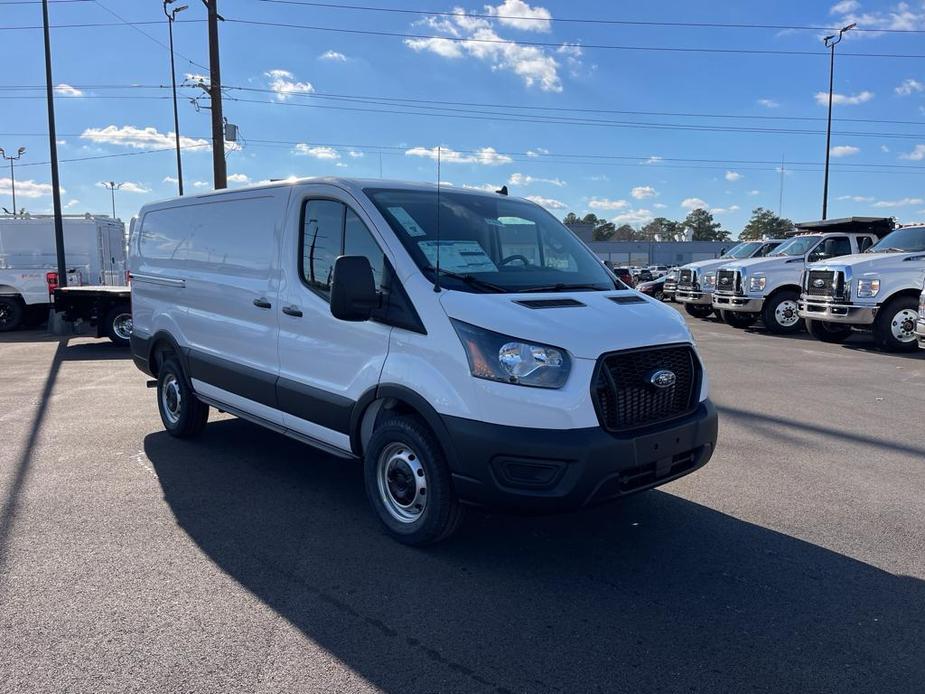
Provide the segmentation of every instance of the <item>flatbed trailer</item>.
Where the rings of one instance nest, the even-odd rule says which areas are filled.
[[[78,324],[82,322],[96,328],[97,337],[107,337],[114,343],[128,348],[132,330],[131,291],[129,286],[71,286],[53,289],[54,300],[53,305],[55,311],[64,315],[65,320]]]

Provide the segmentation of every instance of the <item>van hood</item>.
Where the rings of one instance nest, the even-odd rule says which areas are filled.
[[[689,329],[678,312],[662,303],[633,291],[485,294],[445,290],[440,301],[447,315],[451,318],[526,341],[540,342],[565,349],[575,357],[595,360],[602,354],[614,351],[664,344],[693,342]],[[581,305],[532,308],[517,302],[537,302],[571,300]],[[614,298],[633,303],[618,303]]]
[[[687,264],[681,267],[681,269],[695,269],[699,271],[715,269],[723,266],[730,262],[736,262],[732,259],[726,258],[721,258],[717,259],[715,258],[706,260],[698,261]]]
[[[784,267],[790,264],[802,268],[804,261],[803,256],[778,256],[774,257],[766,256],[767,257],[739,260],[721,265],[720,267],[732,269],[745,270],[750,273],[753,271],[764,271],[771,268]]]
[[[916,251],[914,252],[864,253],[834,258],[809,265],[808,268],[830,269],[841,268],[851,268],[856,275],[875,271],[879,272],[909,269],[908,260],[925,257],[925,252]]]

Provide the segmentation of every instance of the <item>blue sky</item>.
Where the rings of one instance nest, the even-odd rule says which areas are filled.
[[[920,0],[907,4],[867,2],[692,3],[671,1],[647,4],[498,0],[494,5],[375,0],[355,4],[422,12],[379,12],[256,0],[222,0],[221,52],[226,118],[240,127],[242,147],[227,154],[232,186],[287,176],[343,175],[435,180],[434,148],[442,147],[442,180],[457,186],[509,186],[513,194],[532,197],[560,217],[571,210],[638,225],[657,215],[680,220],[692,207],[705,206],[735,235],[756,205],[778,210],[783,179],[783,214],[798,221],[819,218],[826,109],[816,94],[827,90],[828,60],[821,44],[822,30],[807,29],[656,26],[557,21],[571,19],[835,27],[854,21],[865,31],[848,33],[837,61],[829,216],[885,214],[906,222],[925,218],[925,32],[925,4]],[[117,194],[117,214],[127,219],[146,201],[175,195],[175,159],[171,147],[173,125],[169,80],[166,21],[157,0],[81,0],[51,4],[52,24],[106,24],[52,30],[63,201],[67,212],[109,212],[109,195],[99,181],[124,182]],[[17,173],[17,201],[36,213],[50,210],[47,136],[41,31],[4,29],[0,54],[7,68],[0,84],[0,145],[9,152],[28,147]],[[209,114],[189,102],[203,91],[191,85],[181,89],[180,115],[185,183],[190,192],[210,190]],[[208,73],[205,9],[199,0],[189,0],[175,27],[178,77]],[[0,4],[0,27],[34,26],[41,21],[40,4]],[[621,50],[599,46],[775,51],[792,54]],[[0,204],[10,207],[8,173],[0,173]]]

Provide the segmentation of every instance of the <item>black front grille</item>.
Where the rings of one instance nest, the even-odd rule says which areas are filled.
[[[826,270],[809,270],[807,274],[805,289],[807,295],[835,298],[841,295],[843,291],[843,276],[841,272]]]
[[[690,412],[696,407],[700,375],[700,364],[690,346],[673,346],[613,353],[600,358],[596,372],[592,393],[601,426],[610,431],[618,431],[653,424],[678,417]],[[651,383],[655,374],[662,370],[674,373],[675,383],[667,387],[659,387]]]
[[[696,274],[694,270],[688,269],[681,269],[678,281],[679,286],[692,286],[696,280]]]
[[[717,272],[716,283],[716,290],[722,292],[731,292],[738,293],[740,288],[739,285],[739,272],[732,270],[724,270],[722,269]]]

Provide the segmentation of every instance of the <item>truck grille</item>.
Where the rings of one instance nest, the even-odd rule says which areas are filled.
[[[836,298],[842,296],[844,292],[844,277],[843,273],[839,271],[823,270],[808,270],[806,278],[804,288],[807,295],[822,297]]]
[[[682,269],[679,274],[678,285],[684,287],[692,287],[696,282],[696,271],[691,269]]]
[[[699,384],[701,380],[701,366],[690,346],[672,346],[612,353],[602,356],[598,363],[592,389],[592,396],[601,425],[608,431],[619,431],[653,424],[685,415],[696,407]],[[654,374],[662,370],[673,372],[676,383],[667,387],[657,387],[650,382]]]
[[[734,270],[724,270],[722,269],[717,272],[716,285],[716,290],[720,292],[736,293],[740,293],[741,289],[739,272]]]

